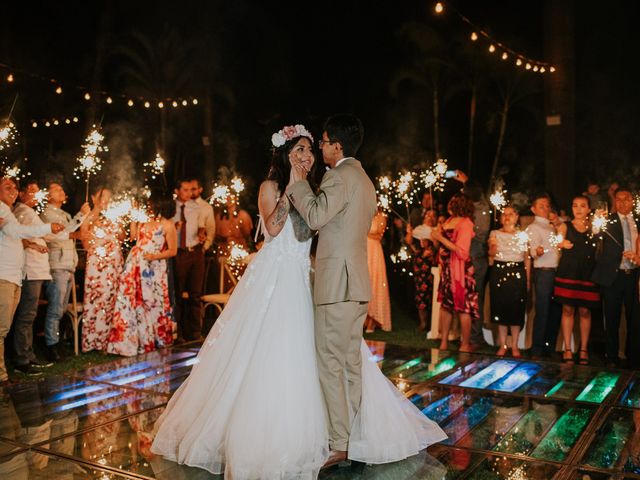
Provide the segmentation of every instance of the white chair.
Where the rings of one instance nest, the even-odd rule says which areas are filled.
[[[220,293],[206,294],[201,296],[200,298],[202,305],[201,314],[203,319],[207,307],[212,306],[216,307],[221,314],[228,301],[233,290],[237,284],[238,280],[230,269],[230,268],[227,262],[229,258],[221,256],[217,258],[220,265],[219,288]],[[229,289],[225,290],[225,276],[230,280],[232,285]]]

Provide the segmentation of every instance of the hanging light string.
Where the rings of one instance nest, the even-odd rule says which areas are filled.
[[[488,44],[488,49],[489,53],[498,55],[504,61],[513,61],[516,67],[522,67],[526,70],[538,73],[543,73],[548,72],[553,74],[556,70],[556,66],[549,62],[531,58],[515,50],[500,42],[491,35],[474,23],[467,17],[447,3],[446,9],[451,11],[472,29],[470,36],[471,42],[477,42],[482,37]],[[438,1],[435,5],[434,10],[436,14],[441,14],[445,11],[445,2]]]
[[[128,107],[140,106],[147,108],[156,107],[160,109],[167,107],[175,108],[198,105],[198,99],[192,96],[179,97],[175,98],[147,98],[140,96],[132,96],[121,93],[111,93],[102,90],[95,93],[101,97],[101,101],[109,105],[116,103],[125,103]],[[62,83],[55,79],[17,68],[4,63],[0,62],[0,68],[7,70],[0,78],[0,80],[10,84],[14,84],[19,76],[29,77],[35,79],[48,83],[54,93],[61,95],[68,90],[74,90],[80,92],[84,100],[90,101],[92,97],[91,89],[81,85],[71,84],[67,82]]]
[[[35,119],[31,119],[29,122],[32,128],[45,127],[70,126],[78,125],[79,119],[80,118],[76,115],[72,116],[67,116],[47,118]]]

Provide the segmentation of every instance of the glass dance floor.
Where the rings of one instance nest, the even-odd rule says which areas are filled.
[[[480,480],[571,479],[579,480],[640,479],[640,372],[603,370],[598,368],[433,351],[417,351],[370,341],[372,356],[391,380],[430,418],[439,423],[449,436],[448,440],[396,465],[367,466],[359,476],[347,468],[336,468],[320,473],[324,480],[354,478],[400,480],[476,479]],[[221,478],[199,469],[183,467],[153,456],[149,451],[154,423],[195,362],[198,346],[189,344],[127,359],[119,360],[62,376],[23,383],[6,388],[0,393],[0,479],[168,479],[172,480]]]

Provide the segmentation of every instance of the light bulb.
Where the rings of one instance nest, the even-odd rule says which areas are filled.
[[[163,107],[164,109],[164,104],[161,100],[158,104],[158,107],[162,109]]]
[[[146,101],[144,103],[144,107],[147,108],[151,107],[150,106],[150,102]]]
[[[88,101],[89,100],[91,99],[91,95],[87,92],[86,94],[85,92],[84,99]]]
[[[129,99],[127,103],[128,106],[132,107],[134,104],[133,100]]]
[[[32,127],[35,128],[38,126],[37,122],[34,121],[32,124]]]
[[[472,32],[470,37],[472,41],[477,41],[478,39],[478,34],[477,36],[476,32]]]
[[[107,97],[106,102],[108,104],[112,104],[113,102],[112,98],[111,97]]]
[[[507,60],[508,59],[508,55],[507,52],[503,52],[502,57],[500,57],[504,60]]]
[[[491,53],[495,52],[495,47],[493,44],[489,46],[489,52]]]
[[[441,2],[437,2],[435,6],[435,12],[438,14],[442,13],[444,9],[443,5]]]
[[[7,82],[11,83],[12,82],[14,81],[14,78],[12,74],[9,74],[7,77]]]
[[[516,61],[516,65],[519,66],[521,66],[522,65],[522,61],[519,57]]]

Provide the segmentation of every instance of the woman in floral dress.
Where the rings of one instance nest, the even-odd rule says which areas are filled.
[[[124,233],[120,225],[106,218],[103,213],[108,207],[112,194],[110,190],[105,188],[100,188],[91,196],[94,206],[89,219],[81,228],[83,245],[87,252],[83,306],[82,339],[82,350],[85,352],[93,350],[104,350],[113,315],[116,298],[117,287],[121,274],[123,261],[121,247]]]
[[[453,196],[447,205],[450,216],[440,228],[432,231],[431,239],[439,243],[439,251],[440,281],[438,295],[438,300],[441,304],[440,313],[440,330],[442,335],[440,349],[444,350],[448,349],[448,338],[452,317],[455,312],[459,315],[461,330],[461,339],[460,352],[471,352],[470,342],[471,321],[479,318],[478,295],[475,289],[474,270],[470,255],[470,244],[474,234],[474,225],[472,220],[474,212],[473,201],[465,194],[460,193]]]
[[[137,235],[137,242],[128,255],[121,280],[119,284],[114,316],[106,347],[106,352],[127,356],[132,356],[172,344],[175,330],[168,287],[167,259],[175,256],[177,252],[177,235],[174,223],[170,219],[175,213],[175,202],[166,199],[152,198],[150,202],[150,220],[138,226],[132,224],[132,235]]]

